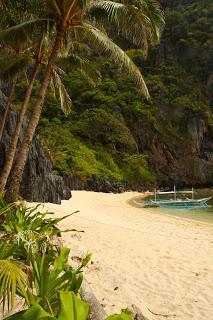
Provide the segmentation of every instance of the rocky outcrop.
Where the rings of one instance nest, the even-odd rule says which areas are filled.
[[[32,144],[29,154],[22,180],[20,193],[23,198],[29,201],[40,202],[45,202],[60,203],[64,199],[69,199],[71,195],[70,189],[64,181],[63,177],[56,175],[52,174],[52,168],[50,162],[46,158],[41,144],[39,140],[35,137]],[[6,155],[10,141],[15,125],[17,117],[16,113],[11,111],[9,116],[5,133],[3,139],[2,143],[0,145],[0,170],[1,170],[5,161]],[[27,125],[27,120],[25,120],[20,136],[18,144],[18,147],[23,138],[24,131]],[[1,92],[0,102],[4,102],[5,98]],[[2,109],[0,109],[0,122],[1,124]]]
[[[86,182],[83,182],[80,177],[76,175],[72,175],[65,173],[62,174],[62,175],[65,182],[69,187],[72,190],[84,190],[100,192],[108,193],[112,192],[115,193],[119,193],[123,192],[127,189],[127,185],[123,182],[119,182],[112,178],[102,179],[96,176],[92,176],[90,180]]]
[[[95,176],[92,176],[92,177],[88,183],[87,184],[87,189],[90,190],[107,193],[111,192],[116,193],[120,193],[125,191],[126,189],[127,191],[127,187],[124,182],[119,182],[112,178],[102,179],[99,178]]]
[[[148,134],[138,138],[140,149],[145,150],[149,157],[149,161],[151,166],[157,174],[158,184],[162,186],[171,186],[175,184],[179,186],[191,186],[191,185],[204,187],[207,186],[212,186],[213,180],[213,134],[212,129],[207,120],[201,117],[195,117],[190,118],[183,132],[179,132],[179,140],[174,141],[174,137],[172,137],[165,139],[156,131],[149,130]]]

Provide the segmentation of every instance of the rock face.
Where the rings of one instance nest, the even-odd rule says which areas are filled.
[[[191,186],[191,185],[203,187],[207,186],[212,186],[213,180],[213,132],[211,128],[203,118],[193,117],[189,120],[185,130],[185,139],[178,143],[176,146],[168,141],[163,141],[160,135],[155,132],[147,134],[145,140],[144,137],[140,139],[140,145],[141,149],[146,149],[149,156],[150,163],[154,169],[158,174],[158,183],[162,186],[171,186],[175,184],[179,186]]]
[[[20,193],[23,198],[29,201],[40,202],[45,202],[60,203],[64,199],[68,199],[71,197],[71,193],[70,189],[66,184],[63,178],[59,176],[52,173],[52,168],[50,163],[45,157],[43,149],[41,144],[35,136],[29,154],[24,173],[22,181]],[[6,129],[2,143],[0,145],[0,170],[1,170],[5,161],[7,151],[16,121],[17,117],[16,113],[11,111],[8,120]],[[21,133],[18,145],[20,145],[20,143],[23,138],[24,131],[27,125],[27,120],[25,120]],[[1,94],[0,99],[0,104],[5,101],[5,98],[0,91]],[[2,113],[2,109],[0,109],[0,122],[1,124]]]
[[[116,193],[121,193],[125,191],[130,188],[127,187],[125,182],[119,182],[115,180],[112,178],[104,179],[100,179],[100,178],[96,176],[92,176],[90,180],[86,182],[83,182],[80,177],[76,175],[72,175],[65,173],[62,174],[62,175],[65,182],[71,190],[85,190],[98,192],[111,193],[109,192]]]

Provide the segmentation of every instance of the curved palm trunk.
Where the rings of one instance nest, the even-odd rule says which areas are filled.
[[[2,171],[0,177],[0,192],[2,192],[6,186],[7,180],[11,171],[15,155],[19,136],[27,109],[27,108],[31,94],[33,87],[35,81],[38,73],[39,67],[39,63],[36,63],[34,67],[33,73],[28,87],[25,94],[24,100],[21,107],[16,124],[16,126],[13,134],[11,140],[8,152],[7,153],[7,157]]]
[[[7,121],[8,115],[9,110],[11,105],[12,99],[15,89],[17,81],[18,75],[15,75],[15,76],[12,81],[12,84],[9,97],[8,98],[7,102],[4,108],[4,112],[2,121],[0,131],[0,143],[2,140],[3,136]]]
[[[35,105],[27,128],[19,151],[13,171],[11,180],[6,193],[6,199],[8,202],[16,200],[18,196],[23,173],[25,165],[28,155],[30,147],[36,128],[38,124],[44,101],[51,77],[52,70],[60,49],[62,40],[64,35],[64,28],[62,28],[57,31],[57,35],[52,50],[41,86],[38,94],[38,98]]]

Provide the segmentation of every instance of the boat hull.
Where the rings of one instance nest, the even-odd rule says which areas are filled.
[[[200,208],[207,208],[209,207],[207,203],[212,197],[207,197],[209,198],[195,199],[176,199],[158,200],[151,200],[145,203],[144,207],[155,207],[174,208],[178,208],[182,209],[189,208],[193,209]]]

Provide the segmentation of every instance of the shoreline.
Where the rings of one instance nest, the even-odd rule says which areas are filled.
[[[62,205],[45,204],[44,208],[56,213],[58,217],[79,210],[81,211],[60,223],[62,229],[73,228],[84,231],[84,233],[64,233],[62,237],[63,244],[71,248],[72,256],[84,256],[88,250],[93,252],[92,262],[85,269],[85,275],[92,288],[108,314],[117,312],[135,303],[140,309],[140,304],[146,305],[152,312],[171,316],[175,314],[175,319],[180,320],[212,320],[213,306],[211,302],[213,298],[213,229],[211,224],[189,219],[182,219],[178,217],[160,214],[151,209],[136,208],[127,203],[134,197],[142,196],[139,192],[128,192],[121,194],[108,194],[83,191],[72,191],[73,197],[67,201],[62,201]],[[162,315],[157,319],[166,319]]]
[[[167,216],[172,218],[185,220],[188,221],[193,221],[191,222],[197,221],[201,223],[209,225],[213,225],[213,220],[210,220],[202,219],[202,217],[196,217],[184,216],[184,214],[181,215],[177,213],[179,213],[186,209],[175,209],[175,215],[174,213],[174,209],[171,209],[171,213],[168,213],[168,209],[164,208],[144,208],[143,204],[140,204],[135,201],[136,200],[140,198],[141,199],[143,199],[149,196],[150,196],[151,193],[144,193],[139,196],[135,196],[135,197],[129,199],[127,202],[130,206],[140,209],[144,209],[148,211],[146,212],[151,212],[157,214],[155,215],[160,215]],[[186,213],[190,213],[190,211],[189,211]],[[213,211],[212,214],[213,216]]]

